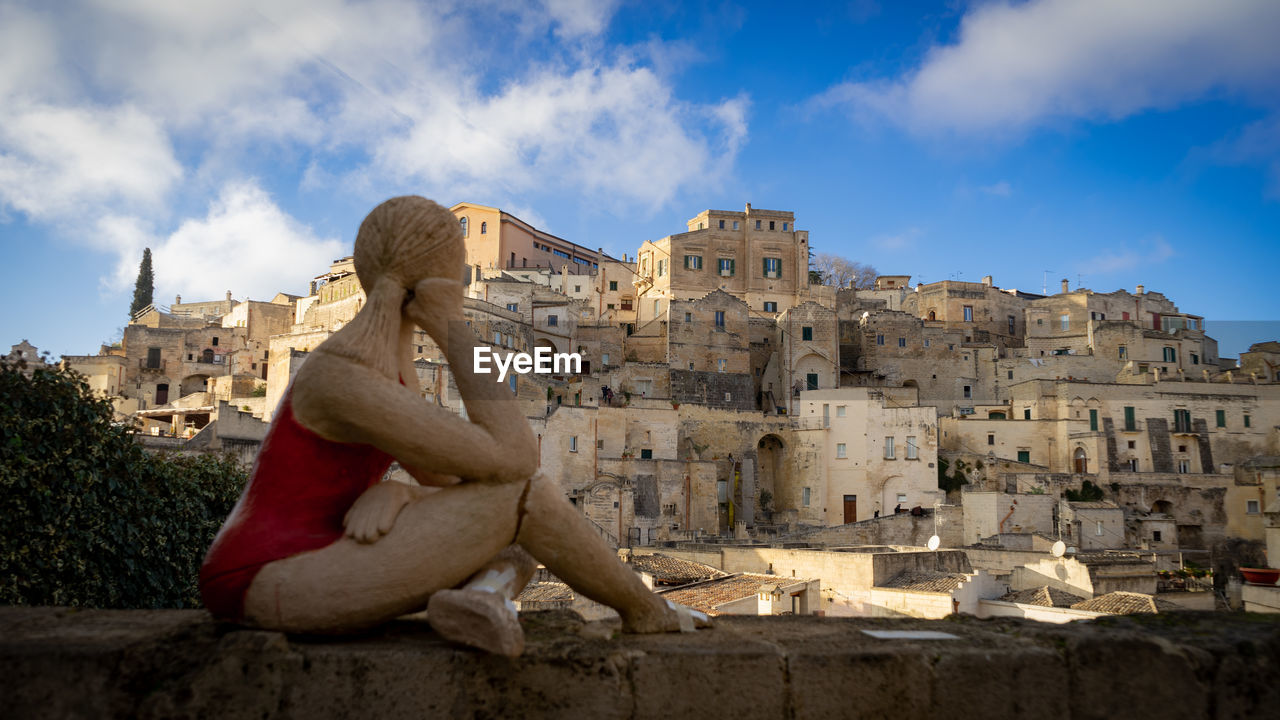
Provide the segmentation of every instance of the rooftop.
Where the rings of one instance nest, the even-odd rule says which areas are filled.
[[[923,592],[949,593],[962,585],[970,576],[963,573],[954,573],[902,571],[878,587]]]
[[[1072,607],[1076,604],[1083,602],[1086,598],[1049,586],[1041,586],[1039,587],[1010,592],[1000,598],[1001,601],[1040,606],[1065,608]]]
[[[754,596],[759,593],[762,586],[787,586],[810,582],[808,579],[749,573],[740,573],[667,590],[660,591],[665,599],[697,609],[712,615],[717,615],[716,608],[726,603]]]
[[[636,571],[649,574],[657,581],[667,584],[682,585],[723,576],[727,574],[713,567],[690,561],[658,554],[634,555],[629,562]]]
[[[560,582],[530,582],[522,591],[516,599],[518,603],[571,602],[574,600],[574,594],[567,584]]]
[[[1070,605],[1074,609],[1124,615],[1140,613],[1150,613],[1166,612],[1179,609],[1166,601],[1160,600],[1151,595],[1124,591],[1116,591]]]

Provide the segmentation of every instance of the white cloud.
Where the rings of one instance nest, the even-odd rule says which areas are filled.
[[[1002,180],[990,185],[980,187],[979,190],[986,194],[998,197],[1009,197],[1013,191],[1012,187],[1009,182]]]
[[[1280,114],[1274,114],[1246,126],[1237,133],[1206,148],[1193,150],[1188,157],[1196,162],[1203,161],[1225,165],[1262,165],[1267,176],[1267,183],[1263,193],[1270,198],[1280,200]]]
[[[618,4],[618,0],[544,0],[547,11],[551,17],[559,26],[557,33],[569,37],[600,34],[606,27]]]
[[[583,69],[566,76],[548,68],[494,96],[460,95],[443,104],[435,98],[413,97],[408,128],[377,145],[374,168],[395,179],[422,182],[433,188],[454,187],[454,192],[477,192],[496,185],[508,191],[527,191],[557,187],[574,188],[605,197],[624,197],[654,207],[667,203],[681,187],[715,178],[714,160],[733,158],[746,135],[744,98],[704,107],[687,104],[672,97],[670,88],[646,67],[615,66]]]
[[[112,289],[132,281],[141,247],[149,245],[168,266],[170,289],[194,296],[225,291],[227,272],[247,272],[241,293],[266,293],[282,276],[253,269],[282,264],[306,277],[333,258],[331,247],[278,208],[261,188],[290,192],[294,187],[240,183],[246,175],[296,186],[312,195],[357,193],[375,199],[408,186],[444,200],[510,198],[520,204],[528,194],[549,192],[603,197],[615,204],[653,208],[670,200],[683,188],[715,182],[727,172],[747,135],[746,98],[690,103],[675,96],[669,78],[623,54],[612,57],[599,36],[611,23],[619,1],[553,0],[530,4],[503,0],[420,2],[412,0],[286,0],[265,4],[249,0],[173,3],[156,0],[85,0],[69,5],[0,6],[0,218],[15,215],[60,228],[88,245],[114,248],[120,269],[103,280]],[[179,208],[213,197],[208,216],[182,221]],[[490,31],[499,26],[520,26],[516,34],[496,44]],[[278,245],[296,256],[264,246]]]
[[[987,133],[1016,130],[1065,119],[1115,120],[1150,109],[1165,109],[1218,92],[1252,94],[1273,101],[1280,82],[1280,43],[1276,42],[1276,28],[1280,26],[1280,4],[1269,0],[1241,0],[1219,3],[1190,0],[1033,0],[1022,4],[984,3],[970,10],[962,20],[957,43],[933,47],[918,67],[895,80],[844,83],[828,90],[817,103],[845,107],[860,119],[884,118],[919,132],[948,131]]]
[[[1117,249],[1105,251],[1094,257],[1086,264],[1082,266],[1082,270],[1095,274],[1109,274],[1133,269],[1140,266],[1150,266],[1166,261],[1177,253],[1164,238],[1158,235],[1141,242],[1137,248],[1123,246]]]
[[[59,44],[57,34],[52,26],[35,13],[17,5],[0,5],[0,97],[20,95],[37,90],[47,93],[61,91],[57,72]]]
[[[130,105],[114,107],[59,107],[12,98],[6,103],[0,97],[0,202],[39,220],[59,220],[80,215],[95,207],[111,204],[157,206],[183,173],[163,128],[153,118]]]
[[[189,298],[219,298],[229,289],[237,297],[268,299],[279,291],[304,292],[305,282],[346,251],[338,239],[320,237],[277,207],[268,194],[253,182],[234,182],[223,187],[217,199],[211,202],[204,218],[186,220],[174,232],[163,239],[151,240],[157,298],[182,294]],[[125,243],[134,252],[120,263],[135,272],[140,250],[139,238]],[[133,280],[129,272],[117,272],[118,279],[123,273],[125,284]]]
[[[884,251],[890,252],[907,250],[913,247],[917,239],[924,233],[919,227],[910,227],[900,232],[879,235],[871,238],[870,243]]]

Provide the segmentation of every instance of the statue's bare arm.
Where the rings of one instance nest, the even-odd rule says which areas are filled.
[[[421,398],[418,393],[375,370],[349,358],[328,354],[322,346],[302,368],[293,391],[294,410],[305,425],[329,440],[372,444],[393,456],[421,481],[449,484],[454,476],[482,482],[513,482],[529,479],[538,464],[536,441],[512,394],[503,385],[475,376],[469,363],[477,340],[466,326],[461,311],[461,286],[457,282],[432,279],[419,284],[416,296],[406,309],[406,315],[428,332],[444,351],[467,406],[470,422]],[[404,379],[416,386],[416,375]],[[396,363],[400,373],[405,371],[404,363]]]

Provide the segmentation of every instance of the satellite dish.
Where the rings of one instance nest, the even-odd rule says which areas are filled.
[[[928,541],[927,546],[930,551],[936,551],[940,546],[940,538],[936,535],[932,535]]]
[[[1059,540],[1052,545],[1051,554],[1055,557],[1061,558],[1066,551],[1066,546],[1063,541]]]

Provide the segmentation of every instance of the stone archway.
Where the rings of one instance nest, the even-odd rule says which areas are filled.
[[[772,499],[768,504],[761,503],[761,508],[773,511],[783,507],[779,494],[784,484],[785,445],[779,436],[768,433],[757,442],[757,475],[756,482],[758,490],[761,495],[767,492]]]
[[[834,386],[830,383],[831,374],[831,363],[824,358],[814,353],[809,353],[802,357],[796,362],[794,374],[802,389],[813,390]]]
[[[629,527],[634,523],[634,494],[632,484],[624,479],[608,473],[602,473],[597,476],[596,482],[575,492],[573,502],[601,533],[605,540],[618,547],[627,543]]]
[[[181,381],[178,397],[184,397],[193,393],[208,392],[208,386],[209,376],[204,374],[194,374],[186,377]]]
[[[1073,472],[1077,474],[1086,474],[1088,471],[1088,457],[1087,453],[1083,447],[1077,447],[1073,454]]]

